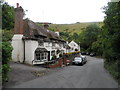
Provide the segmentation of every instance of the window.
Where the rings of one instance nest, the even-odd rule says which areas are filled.
[[[44,44],[42,40],[38,40],[38,42],[39,46],[43,46]]]
[[[39,60],[40,60],[40,53],[36,52],[36,59]]]
[[[54,56],[55,55],[55,51],[52,51],[51,54],[51,56]]]
[[[62,43],[59,43],[59,46],[62,47]]]
[[[44,53],[44,58],[47,59],[47,53]]]
[[[40,60],[40,61],[45,59],[46,60],[48,56],[47,52],[41,51],[40,49],[36,49],[35,54],[35,58],[36,60]]]
[[[55,46],[55,43],[52,43],[52,46]]]
[[[41,53],[41,59],[44,59],[44,53]]]
[[[71,46],[75,46],[75,44],[73,43],[71,43]]]

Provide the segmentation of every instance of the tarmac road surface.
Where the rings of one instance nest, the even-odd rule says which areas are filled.
[[[82,66],[72,65],[65,67],[64,67],[60,70],[56,72],[51,73],[53,74],[48,74],[33,80],[29,81],[23,83],[12,87],[13,88],[118,88],[118,84],[117,83],[108,72],[104,69],[103,60],[104,59],[100,59],[93,57],[91,57],[87,56],[87,60],[88,60],[86,64]]]

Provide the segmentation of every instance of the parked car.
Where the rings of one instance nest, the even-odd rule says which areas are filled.
[[[90,55],[90,52],[86,52],[86,55]]]
[[[81,52],[82,55],[86,55],[86,52]]]
[[[86,57],[81,55],[80,57],[75,57],[73,61],[72,60],[72,64],[82,65],[86,63],[87,61]]]
[[[84,58],[87,63],[87,59],[86,56],[81,55],[81,57],[83,60]]]
[[[90,52],[90,56],[96,56],[96,54],[92,52],[91,54]]]

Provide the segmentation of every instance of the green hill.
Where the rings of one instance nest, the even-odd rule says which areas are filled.
[[[85,29],[86,29],[87,26],[93,24],[95,24],[99,26],[100,27],[104,26],[103,25],[103,22],[90,22],[82,23],[76,22],[78,23],[70,24],[53,24],[49,23],[49,28],[48,29],[55,32],[57,31],[60,32],[60,35],[64,40],[69,41],[73,40],[77,42],[79,42],[78,38],[81,32]],[[45,24],[41,23],[39,23],[37,24],[42,26]]]
[[[91,24],[95,24],[101,27],[103,24],[103,22],[90,22],[86,23],[82,23],[68,24],[51,24],[49,25],[49,29],[53,31],[65,32],[69,32],[70,34],[77,33],[79,34],[82,30],[84,30],[87,26]]]

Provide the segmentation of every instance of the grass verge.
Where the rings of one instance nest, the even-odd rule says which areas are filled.
[[[119,62],[118,61],[114,62],[110,62],[104,61],[104,65],[105,69],[109,70],[108,71],[118,83],[120,86],[120,73],[118,69],[119,69],[118,66]]]

